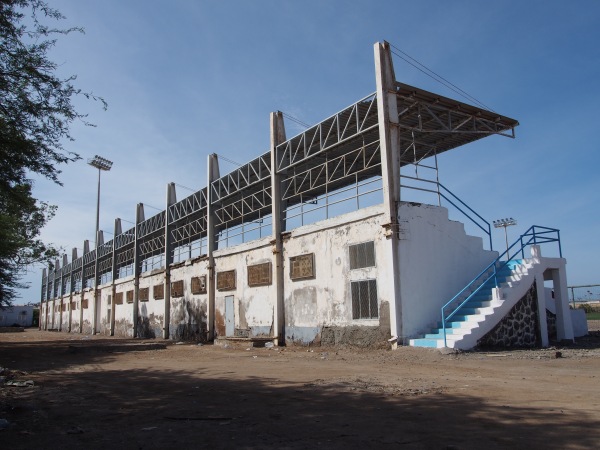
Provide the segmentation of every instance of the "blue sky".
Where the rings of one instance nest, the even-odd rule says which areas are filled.
[[[574,2],[554,1],[305,1],[79,0],[54,0],[50,2],[67,17],[64,26],[82,26],[86,32],[61,38],[52,54],[64,75],[78,74],[77,86],[104,97],[110,106],[105,112],[95,103],[78,99],[77,106],[97,127],[74,124],[72,131],[76,140],[65,145],[84,159],[62,168],[63,188],[41,179],[36,182],[36,196],[59,207],[58,214],[43,231],[43,238],[69,250],[93,239],[95,226],[96,172],[84,162],[97,153],[115,162],[112,171],[103,174],[100,228],[111,232],[116,217],[133,222],[137,202],[147,204],[147,217],[164,208],[166,184],[172,181],[195,190],[206,185],[206,155],[216,152],[242,164],[269,149],[269,112],[280,110],[311,125],[375,91],[373,44],[386,39],[498,112],[520,121],[515,140],[495,136],[450,152],[440,158],[440,180],[488,220],[512,216],[520,223],[508,231],[512,240],[533,224],[560,228],[569,284],[600,284],[597,262],[600,184],[598,173],[599,151],[597,138],[600,64],[600,3],[592,0]],[[397,58],[394,67],[398,80],[457,99],[455,94]],[[22,292],[20,302],[39,301],[41,270],[34,268],[26,276],[32,287]],[[286,123],[288,138],[302,130],[297,125]],[[503,248],[504,234],[496,230],[494,247]],[[222,174],[235,168],[222,161]],[[178,187],[178,199],[192,192]]]

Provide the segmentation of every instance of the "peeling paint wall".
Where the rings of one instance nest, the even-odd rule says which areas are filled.
[[[200,259],[179,264],[171,269],[171,282],[183,281],[183,296],[176,297],[171,293],[169,334],[171,339],[202,342],[207,342],[207,322],[208,296],[206,293],[202,294],[192,294],[191,283],[192,277],[208,276],[208,262],[207,258],[198,258]]]
[[[390,337],[389,322],[389,303],[391,299],[384,248],[387,242],[383,233],[381,209],[378,205],[295,229],[284,243],[284,293],[286,342],[304,345],[322,343],[379,346]],[[352,319],[351,281],[376,279],[379,317],[375,319]],[[349,246],[373,240],[375,251],[375,266],[350,271]],[[308,253],[315,253],[315,277],[293,281],[290,276],[289,258]]]
[[[133,303],[127,303],[127,291],[134,290],[134,279],[133,276],[118,280],[115,284],[115,299],[120,292],[123,295],[122,304],[115,303],[115,316],[114,335],[124,337],[133,337]]]
[[[165,281],[165,270],[155,270],[143,273],[140,277],[139,282],[139,290],[148,288],[148,301],[138,301],[137,336],[141,338],[162,338],[164,325],[165,299],[155,299],[154,286],[159,285],[164,285]]]
[[[262,337],[272,335],[274,307],[271,292],[275,288],[273,284],[262,286],[248,286],[248,266],[263,263],[269,263],[273,261],[271,237],[260,239],[233,247],[223,249],[214,252],[215,266],[216,273],[224,271],[236,270],[236,288],[229,290],[216,290],[215,305],[216,331],[218,336],[225,336],[225,297],[234,296],[234,335],[241,337]]]

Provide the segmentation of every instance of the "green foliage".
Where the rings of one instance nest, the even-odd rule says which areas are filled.
[[[600,312],[599,310],[592,305],[587,303],[582,303],[584,304],[579,305],[579,308],[584,310],[586,314],[594,313],[595,312]]]
[[[87,126],[86,115],[76,112],[71,100],[79,95],[101,102],[106,107],[104,100],[82,91],[73,85],[76,76],[61,78],[56,75],[57,64],[48,59],[47,54],[56,43],[56,36],[69,34],[74,31],[83,32],[78,28],[60,29],[47,26],[41,21],[58,21],[65,18],[59,12],[51,8],[43,0],[1,0],[0,5],[0,306],[9,305],[15,296],[15,289],[22,287],[18,278],[29,265],[40,262],[48,262],[59,254],[56,249],[41,242],[38,238],[41,229],[55,213],[55,207],[39,201],[32,196],[32,185],[31,174],[38,174],[60,184],[58,165],[79,160],[79,155],[64,150],[63,143],[73,139],[68,129],[74,120],[82,120]]]

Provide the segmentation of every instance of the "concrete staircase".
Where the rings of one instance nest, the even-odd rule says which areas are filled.
[[[497,278],[499,291],[493,292],[496,285],[492,269],[482,276],[480,282],[474,284],[457,299],[453,305],[446,309],[448,313],[452,311],[468,298],[467,302],[456,312],[446,324],[446,346],[444,340],[444,334],[442,323],[438,322],[436,327],[422,337],[410,340],[410,346],[440,348],[446,347],[466,350],[473,348],[482,337],[494,328],[500,321],[523,296],[535,281],[535,274],[534,265],[537,263],[533,260],[511,260],[506,264],[499,262],[501,269],[497,271]]]

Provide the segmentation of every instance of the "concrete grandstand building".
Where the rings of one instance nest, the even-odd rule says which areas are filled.
[[[573,329],[568,304],[565,261],[561,254],[559,230],[534,225],[502,255],[492,249],[491,225],[437,181],[437,155],[491,135],[513,136],[517,120],[398,82],[394,75],[391,47],[386,42],[374,44],[376,91],[288,140],[282,113],[271,113],[271,149],[228,174],[220,174],[217,154],[208,156],[207,186],[178,202],[174,182],[167,186],[165,210],[146,219],[143,204],[137,206],[136,225],[124,231],[118,218],[115,222],[114,239],[104,243],[101,231],[92,250],[86,240],[81,257],[74,249],[70,263],[66,256],[43,275],[40,328],[70,332],[205,341],[272,341],[276,344],[347,344],[365,346],[405,344],[436,347],[471,348],[479,344],[518,346],[547,345],[550,338],[573,339]],[[481,236],[467,235],[463,223],[448,218],[448,207],[461,214],[465,223],[474,224]],[[410,191],[430,194],[433,204],[411,202]],[[553,257],[542,256],[541,245],[558,254]]]

